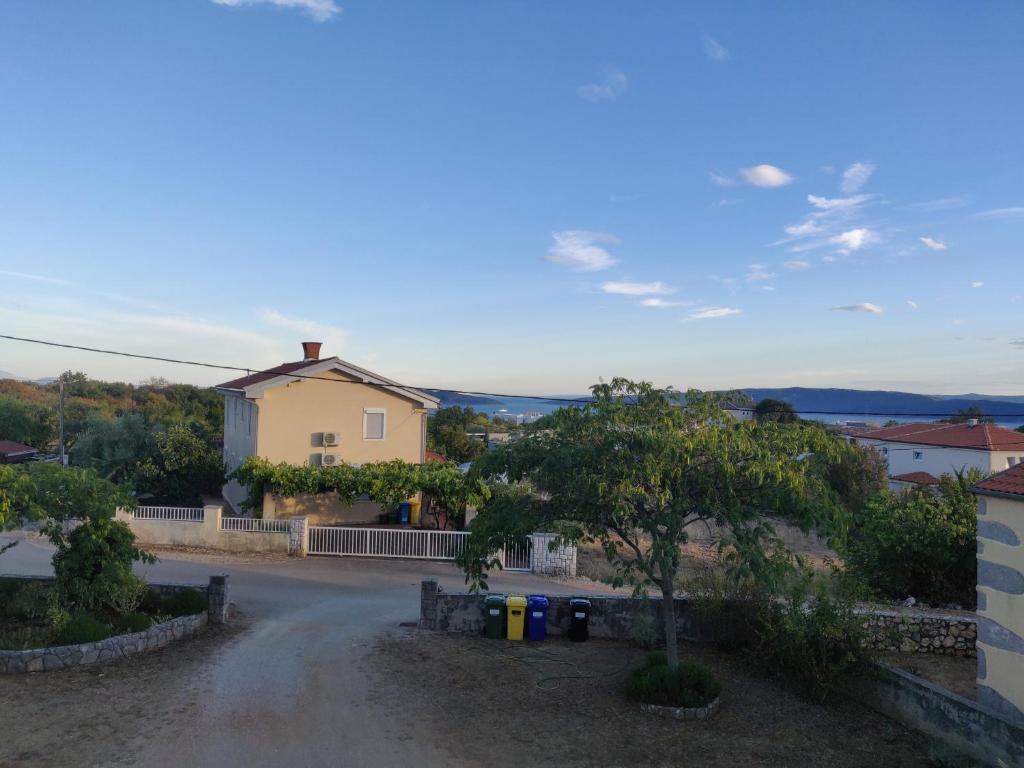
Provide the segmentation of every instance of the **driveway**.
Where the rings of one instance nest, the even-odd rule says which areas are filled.
[[[465,589],[461,573],[452,564],[415,561],[318,558],[223,563],[204,555],[163,553],[159,563],[138,569],[150,581],[203,583],[214,573],[230,573],[231,599],[242,611],[244,630],[224,636],[224,643],[207,643],[201,663],[184,667],[180,675],[154,669],[141,704],[130,707],[102,707],[92,714],[97,732],[125,730],[123,722],[104,722],[104,718],[130,718],[133,730],[113,755],[103,739],[85,739],[75,755],[74,765],[221,766],[435,766],[465,764],[434,747],[423,718],[376,694],[365,661],[375,638],[419,617],[420,579],[434,576],[446,590]],[[0,573],[49,574],[52,550],[44,540],[26,539],[0,557]],[[490,580],[492,590],[572,595],[587,588],[525,574],[498,573]],[[0,765],[68,765],[48,750],[26,751],[5,738],[0,741]],[[31,728],[58,740],[68,733],[62,709],[43,710]],[[77,697],[95,695],[96,678],[83,677],[61,704],[73,709]],[[28,680],[0,680],[0,701],[7,690],[24,694]],[[174,667],[177,647],[173,645],[162,654],[160,663]],[[103,685],[120,672],[115,666],[106,669]],[[50,675],[88,674],[74,670]]]

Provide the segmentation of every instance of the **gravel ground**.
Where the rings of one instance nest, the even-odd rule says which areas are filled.
[[[644,654],[632,645],[607,640],[576,644],[554,638],[540,645],[491,641],[478,637],[413,630],[398,630],[379,640],[367,661],[374,683],[370,698],[382,702],[392,701],[398,717],[414,718],[460,765],[657,766],[828,766],[835,768],[929,765],[924,738],[877,714],[844,700],[824,706],[810,704],[746,668],[741,660],[700,646],[683,645],[683,655],[711,663],[722,683],[721,710],[705,722],[673,722],[644,714],[623,698],[625,674]]]
[[[882,654],[881,660],[921,677],[952,692],[973,700],[976,696],[977,658],[918,653],[905,654]]]
[[[145,764],[145,748],[138,737],[144,733],[155,739],[193,713],[198,695],[209,683],[207,660],[215,650],[231,644],[250,624],[244,617],[236,617],[229,625],[209,626],[198,635],[172,643],[157,651],[106,664],[51,672],[0,676],[0,700],[4,714],[3,734],[0,740],[0,768],[67,766],[116,766]]]

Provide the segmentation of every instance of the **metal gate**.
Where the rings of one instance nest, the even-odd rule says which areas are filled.
[[[464,550],[469,532],[460,531],[333,526],[308,526],[307,551],[311,555],[346,556],[437,560],[454,561]],[[496,554],[505,571],[532,571],[532,540],[527,537],[520,541],[506,547]]]

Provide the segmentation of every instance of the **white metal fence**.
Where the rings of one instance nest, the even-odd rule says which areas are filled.
[[[325,555],[444,560],[455,560],[465,549],[468,532],[435,530],[330,526],[308,526],[308,554],[313,555]],[[530,571],[532,567],[532,548],[530,539],[526,539],[522,544],[506,548],[497,554],[505,570],[514,571]]]
[[[142,520],[203,523],[204,519],[204,508],[171,507],[159,506],[139,506],[131,513],[135,519]]]
[[[272,519],[268,520],[237,517],[220,517],[220,531],[264,533],[276,533],[285,534],[289,533],[290,520],[284,519]]]

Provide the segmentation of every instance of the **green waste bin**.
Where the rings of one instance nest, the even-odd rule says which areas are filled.
[[[485,600],[485,637],[492,639],[503,639],[505,634],[506,595],[502,594],[488,594]]]

